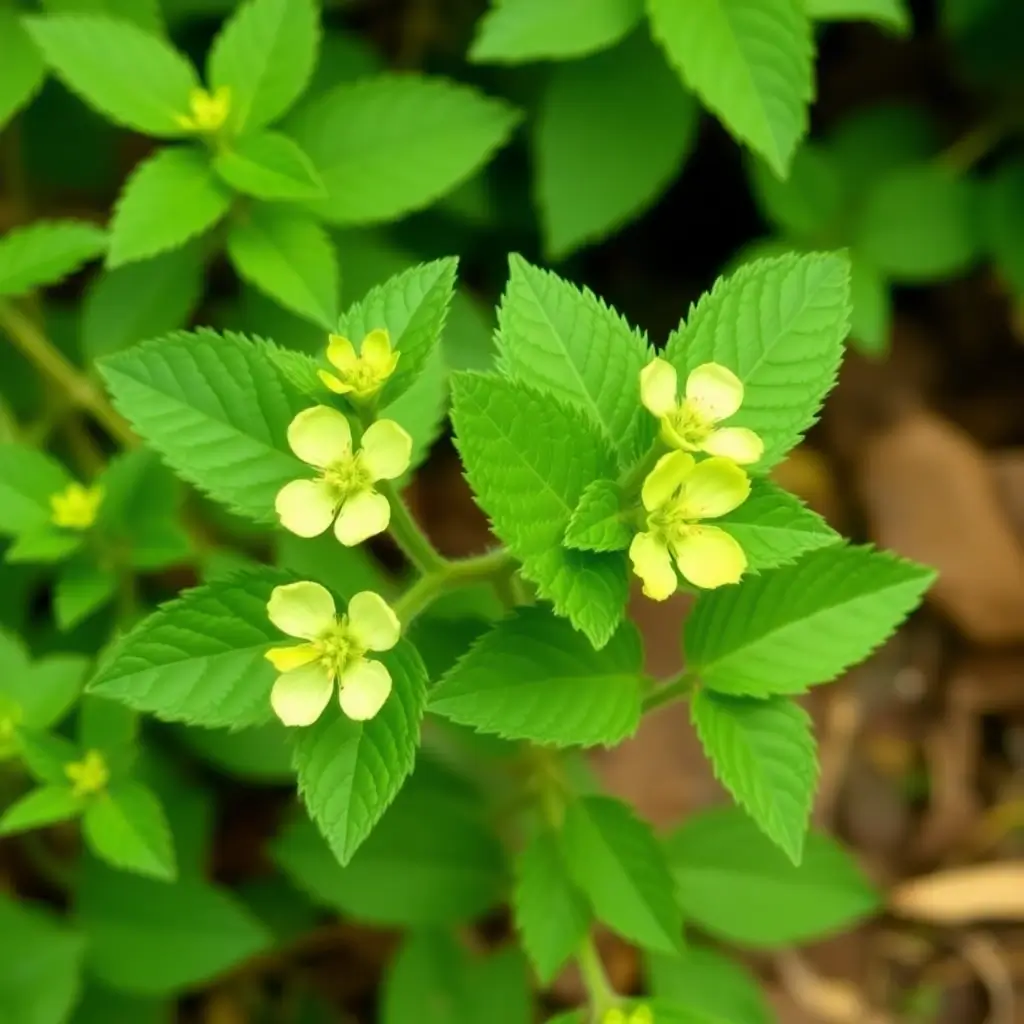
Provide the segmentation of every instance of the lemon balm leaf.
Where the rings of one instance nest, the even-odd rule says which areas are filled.
[[[157,879],[172,881],[176,876],[174,849],[170,829],[161,804],[153,792],[138,782],[123,781],[96,796],[87,806],[83,820],[84,835],[92,850],[113,866]]]
[[[36,288],[56,283],[89,261],[103,254],[107,246],[106,233],[94,225],[85,222],[69,221],[37,221],[30,225],[12,230],[0,238],[0,296],[21,294]]]
[[[44,83],[46,67],[42,55],[13,10],[2,10],[0,14],[0,37],[3,41],[3,59],[0,63],[0,129],[20,109],[28,104]]]
[[[308,157],[295,142],[281,133],[268,131],[244,137],[230,144],[214,157],[213,167],[223,180],[241,193],[268,200],[296,200],[318,198],[325,194],[325,189],[317,171]]]
[[[908,35],[912,26],[911,15],[904,0],[805,0],[807,12],[811,18],[818,21],[861,20],[870,21],[900,36]]]

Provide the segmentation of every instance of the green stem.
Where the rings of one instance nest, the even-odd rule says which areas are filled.
[[[398,598],[393,609],[403,625],[407,626],[439,597],[447,592],[480,582],[491,582],[498,584],[510,574],[515,564],[513,557],[504,547],[480,556],[456,561],[442,560],[440,567],[424,575]]]
[[[962,173],[968,171],[987,155],[1004,138],[1007,126],[997,120],[983,122],[959,138],[940,154],[938,159],[941,164],[954,171]]]
[[[676,678],[647,696],[643,703],[642,709],[645,714],[676,699],[687,695],[697,683],[697,679],[695,675],[689,672],[683,672]]]
[[[100,390],[65,357],[26,315],[10,303],[0,302],[0,326],[19,350],[68,397],[72,404],[89,413],[114,438],[126,447],[137,447],[138,440],[125,420],[119,415]]]
[[[585,990],[586,989],[593,1021],[600,1022],[608,1011],[614,1008],[621,1000],[609,981],[592,936],[589,933],[577,954],[577,961]]]
[[[434,547],[415,521],[392,482],[388,481],[380,481],[374,485],[376,490],[387,498],[391,507],[391,517],[389,529],[393,537],[409,560],[422,574],[427,575],[444,571],[449,563]]]

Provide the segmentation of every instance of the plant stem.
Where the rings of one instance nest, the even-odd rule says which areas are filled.
[[[27,316],[10,303],[0,301],[0,326],[19,350],[68,397],[72,404],[87,412],[115,439],[126,447],[137,447],[138,440],[125,420],[119,415],[100,390],[63,355]]]
[[[454,561],[442,560],[440,567],[424,575],[398,598],[394,605],[396,615],[406,627],[432,603],[444,593],[479,582],[500,582],[510,573],[515,563],[512,555],[503,547],[480,556]]]
[[[696,675],[685,671],[676,678],[647,696],[643,703],[642,710],[644,714],[686,695],[693,689],[697,682]]]
[[[592,936],[588,934],[576,957],[584,987],[586,989],[591,1011],[592,1020],[599,1023],[608,1011],[614,1008],[621,1000],[609,981]]]
[[[960,137],[939,155],[938,159],[941,164],[954,171],[963,173],[969,170],[988,154],[1004,137],[1007,127],[999,121],[987,121],[980,124]]]
[[[376,490],[387,498],[391,507],[390,532],[411,563],[424,575],[430,575],[444,570],[449,563],[434,547],[415,521],[392,482],[388,481],[380,481],[374,485]]]

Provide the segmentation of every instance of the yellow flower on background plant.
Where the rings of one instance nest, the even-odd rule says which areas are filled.
[[[409,468],[413,439],[399,424],[391,420],[377,420],[365,430],[358,452],[353,452],[351,427],[346,417],[337,410],[324,406],[317,406],[297,414],[289,426],[287,434],[290,447],[297,457],[320,472],[316,480],[296,480],[284,486],[277,495],[275,507],[282,526],[301,537],[318,536],[334,524],[335,535],[342,544],[352,547],[387,529],[390,521],[390,507],[387,499],[373,488],[374,482],[398,478]]]
[[[644,1004],[634,1007],[630,1012],[618,1007],[609,1010],[603,1017],[602,1024],[654,1024],[654,1016],[649,1006]]]
[[[729,458],[740,464],[753,464],[761,458],[764,448],[762,439],[752,430],[740,427],[717,427],[718,423],[735,414],[743,402],[744,386],[731,370],[717,363],[705,363],[695,368],[688,376],[683,401],[678,400],[678,383],[676,369],[664,359],[655,358],[639,373],[642,404],[661,421],[661,437],[670,447],[685,451],[702,451],[711,455]]]
[[[738,507],[750,493],[750,482],[745,472],[730,459],[715,457],[699,462],[685,452],[676,451],[662,456],[644,482],[641,497],[646,514],[647,529],[634,537],[629,550],[634,572],[643,582],[643,593],[655,600],[665,600],[678,588],[678,582],[673,564],[686,579],[700,588],[713,588],[738,581],[748,564],[740,543],[720,527],[702,525],[700,521],[720,517]]]
[[[345,616],[337,616],[335,603],[329,591],[317,583],[305,581],[275,587],[267,606],[269,620],[285,634],[306,641],[298,645],[269,649],[265,656],[281,674],[273,685],[270,702],[278,718],[287,726],[309,726],[321,716],[337,684],[341,709],[351,719],[361,721],[374,718],[390,694],[392,682],[388,669],[381,662],[366,658],[367,652],[389,651],[398,641],[401,630],[399,620],[386,602],[375,592],[365,591],[352,596]]]
[[[80,761],[68,763],[64,769],[65,773],[72,785],[73,794],[78,797],[90,796],[100,792],[107,787],[110,777],[109,769],[102,754],[96,750],[88,750]]]
[[[371,331],[363,338],[358,355],[350,339],[331,333],[326,356],[337,372],[337,376],[327,371],[318,371],[321,381],[335,393],[349,395],[358,400],[365,401],[379,393],[396,368],[400,353],[392,350],[390,338],[387,330],[378,328]]]
[[[83,531],[89,529],[95,522],[103,497],[103,488],[98,486],[87,487],[77,482],[72,482],[62,491],[50,496],[51,522],[61,528]]]
[[[178,125],[186,130],[204,134],[211,134],[218,131],[225,123],[229,115],[231,92],[229,86],[221,86],[212,93],[200,87],[192,89],[189,95],[189,114],[177,114],[175,118]]]

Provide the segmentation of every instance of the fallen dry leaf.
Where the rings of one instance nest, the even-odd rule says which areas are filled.
[[[910,880],[896,887],[889,895],[889,907],[896,914],[926,923],[955,926],[982,920],[1024,921],[1024,861],[1007,861],[947,870]]]

